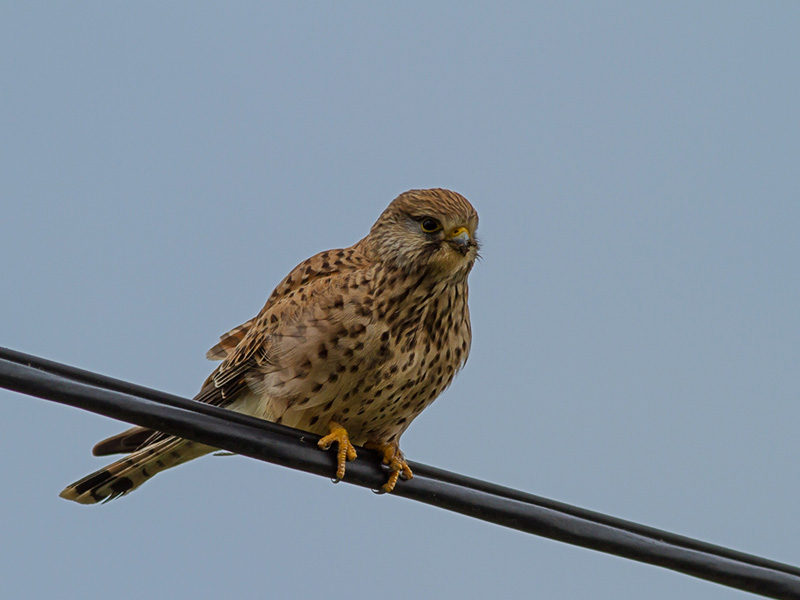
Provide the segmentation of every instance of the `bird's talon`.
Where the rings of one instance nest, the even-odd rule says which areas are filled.
[[[390,476],[387,482],[382,486],[382,490],[386,493],[391,493],[396,485],[397,481],[399,477],[399,471],[393,471]]]
[[[338,447],[337,456],[337,469],[334,483],[337,483],[344,478],[346,467],[346,462],[354,460],[357,456],[355,449],[350,441],[346,430],[342,426],[332,421],[329,425],[330,433],[319,440],[318,446],[321,450],[325,451],[329,449],[333,443],[337,443]]]
[[[396,442],[395,443],[383,444],[368,442],[365,447],[377,450],[382,453],[382,464],[389,473],[389,479],[381,488],[384,493],[389,493],[393,491],[399,478],[406,480],[413,478],[413,473],[406,461]]]

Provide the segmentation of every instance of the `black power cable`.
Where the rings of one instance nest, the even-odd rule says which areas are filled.
[[[800,600],[800,569],[795,567],[710,544],[416,463],[410,463],[415,475],[412,480],[400,482],[393,494],[515,529],[673,570],[735,588],[774,598]],[[13,390],[155,429],[248,456],[330,478],[335,469],[333,455],[319,451],[316,446],[317,436],[304,432],[14,351],[0,348],[0,386]],[[344,481],[377,490],[386,479],[375,453],[361,449],[358,459],[349,465]]]

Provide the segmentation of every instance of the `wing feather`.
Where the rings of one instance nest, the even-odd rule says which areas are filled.
[[[245,336],[247,332],[256,321],[255,317],[229,331],[220,337],[220,341],[207,352],[206,357],[210,360],[224,360],[232,352]]]

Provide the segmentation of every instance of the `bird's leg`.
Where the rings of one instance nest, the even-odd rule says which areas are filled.
[[[382,460],[383,464],[388,466],[390,474],[388,481],[382,486],[382,490],[387,493],[392,492],[395,487],[398,480],[401,477],[406,480],[413,478],[413,473],[400,450],[397,442],[383,443],[367,442],[364,447],[379,451],[382,455]]]
[[[346,467],[347,460],[354,460],[357,456],[355,449],[349,439],[348,434],[344,427],[332,420],[329,424],[330,433],[319,440],[318,447],[323,451],[328,450],[334,442],[338,444],[336,480],[340,480],[344,478]]]

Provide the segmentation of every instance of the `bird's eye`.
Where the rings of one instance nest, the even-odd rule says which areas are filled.
[[[432,218],[426,218],[421,221],[420,225],[423,232],[428,233],[433,233],[440,230],[442,227],[440,223],[436,220]]]

